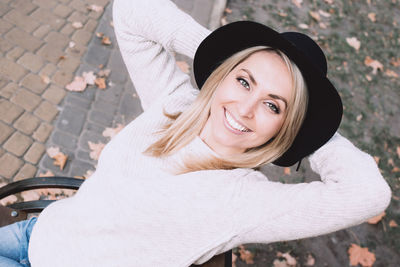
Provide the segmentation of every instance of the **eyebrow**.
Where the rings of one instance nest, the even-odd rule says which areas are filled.
[[[267,94],[274,99],[278,99],[284,102],[285,104],[286,109],[288,105],[286,99],[278,95],[272,94]],[[251,81],[257,86],[257,83],[250,71],[247,69],[240,69],[246,72],[249,76]]]

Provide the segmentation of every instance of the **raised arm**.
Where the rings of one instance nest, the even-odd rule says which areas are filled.
[[[243,215],[248,216],[242,223],[248,225],[248,229],[242,233],[239,243],[266,243],[311,237],[329,233],[361,223],[385,210],[390,203],[391,191],[387,183],[381,175],[373,158],[355,147],[350,141],[336,133],[333,138],[310,157],[311,168],[321,175],[321,181],[296,184],[288,184],[266,181],[260,172],[255,172],[257,182],[247,183],[242,189],[244,205],[251,209]]]
[[[176,66],[174,57],[171,52],[176,52],[187,56],[193,58],[196,50],[201,41],[208,35],[210,31],[199,24],[190,16],[178,8],[174,3],[169,0],[115,0],[113,6],[113,19],[115,31],[122,56],[136,90],[141,100],[143,109],[145,110],[158,99],[171,93],[184,84],[190,86],[190,76],[184,73]]]

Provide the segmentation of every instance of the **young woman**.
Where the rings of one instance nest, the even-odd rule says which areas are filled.
[[[312,39],[301,33],[278,33],[266,26],[252,22],[238,22],[226,25],[211,33],[167,0],[115,0],[113,5],[115,31],[122,55],[141,101],[144,112],[121,131],[103,150],[95,173],[84,182],[75,196],[53,203],[43,211],[36,221],[21,222],[22,232],[29,237],[15,247],[29,246],[29,260],[33,267],[62,266],[184,266],[204,263],[215,255],[245,243],[266,243],[310,237],[325,234],[361,223],[383,211],[390,202],[391,192],[371,156],[359,150],[349,141],[336,132],[342,115],[341,101],[334,87],[326,77],[326,62],[322,51]],[[288,184],[269,181],[265,175],[254,169],[266,163],[274,163],[280,166],[290,166],[309,156],[312,169],[321,175],[321,180],[310,183]],[[194,74],[199,90],[191,85],[189,77],[176,66],[172,51],[194,58]],[[20,258],[14,260],[27,259],[26,250],[22,250]],[[5,229],[0,229],[1,243]]]

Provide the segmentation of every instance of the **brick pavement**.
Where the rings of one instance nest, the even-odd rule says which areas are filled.
[[[106,143],[110,140],[101,133],[108,127],[114,127],[120,123],[125,125],[140,114],[142,110],[134,88],[129,78],[117,46],[112,26],[112,6],[110,0],[2,0],[0,6],[0,90],[0,182],[8,182],[35,176],[50,170],[56,175],[71,176],[83,176],[90,170],[95,170],[97,161],[91,159],[88,141]],[[218,26],[226,0],[173,0],[177,5],[203,25],[212,29]],[[100,72],[99,65],[106,69],[110,69],[111,73],[107,80],[108,84],[107,89],[101,90],[89,85],[84,92],[71,92],[64,89],[66,85],[72,81],[75,75],[81,75],[86,71]],[[53,161],[44,151],[51,146],[58,146],[63,153],[68,155],[68,160],[63,170],[53,165]],[[99,31],[110,37],[112,45],[106,46],[101,44],[101,40],[93,34]],[[104,12],[94,12],[87,9],[88,4],[105,6]],[[181,55],[176,55],[177,60],[185,60],[191,65],[191,60]],[[77,21],[82,23],[83,28],[77,29],[71,25]],[[42,81],[45,76],[50,77],[50,84]],[[71,47],[71,41],[76,45]]]

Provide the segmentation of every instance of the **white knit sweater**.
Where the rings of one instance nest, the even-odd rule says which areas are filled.
[[[390,188],[381,175],[372,157],[353,146],[347,139],[337,134],[325,145],[309,157],[312,169],[321,175],[321,180],[309,183],[287,184],[269,181],[263,173],[250,169],[218,170],[199,171],[180,175],[172,175],[165,169],[188,152],[199,157],[215,153],[198,137],[177,153],[166,159],[145,156],[141,153],[158,138],[151,134],[168,120],[161,114],[164,106],[168,112],[182,111],[192,103],[198,92],[190,83],[190,78],[177,67],[171,50],[192,57],[200,43],[210,32],[199,24],[168,0],[115,0],[113,5],[115,31],[122,54],[132,80],[141,100],[144,112],[108,143],[101,154],[96,172],[85,181],[75,196],[53,203],[41,213],[33,230],[29,250],[29,258],[33,267],[121,266],[165,266],[180,267],[203,263],[213,256],[245,243],[266,243],[310,237],[328,233],[361,223],[383,211],[389,204],[391,196]]]

